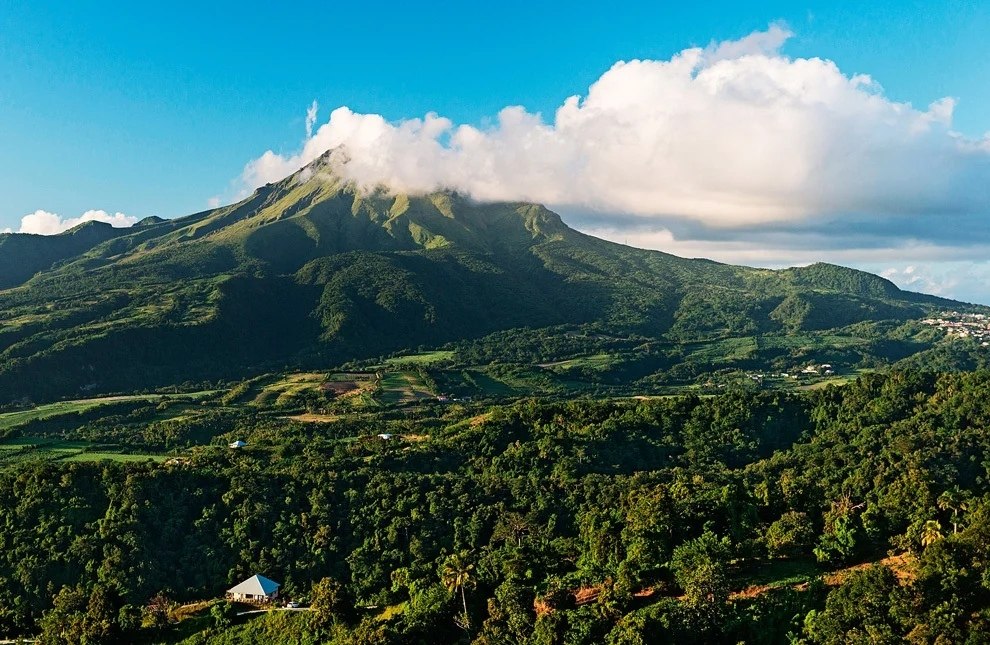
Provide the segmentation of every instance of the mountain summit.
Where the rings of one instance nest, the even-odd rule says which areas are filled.
[[[934,307],[962,305],[902,291],[888,281],[866,273],[824,264],[778,271],[738,267],[627,247],[576,232],[544,206],[525,203],[479,203],[451,191],[409,196],[382,188],[369,191],[341,179],[325,156],[283,180],[260,188],[239,203],[172,220],[147,219],[129,230],[89,225],[56,237],[0,235],[0,390],[5,397],[46,396],[193,380],[228,378],[284,365],[325,366],[403,349],[475,338],[501,330],[581,324],[599,332],[676,343],[723,337],[829,329],[866,321],[921,318]]]

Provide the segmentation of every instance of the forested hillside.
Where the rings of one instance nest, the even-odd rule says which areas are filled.
[[[0,234],[0,635],[39,637],[43,643],[576,643],[982,642],[988,630],[990,503],[987,467],[990,322],[986,308],[903,291],[879,276],[826,264],[777,271],[739,267],[614,244],[574,231],[546,207],[522,203],[482,204],[453,192],[413,195],[361,190],[339,178],[324,158],[238,203],[173,220],[151,218],[128,230],[90,223],[53,237]],[[224,590],[254,573],[277,579],[301,606],[257,613],[222,599]]]
[[[990,493],[988,475],[990,373],[936,374],[913,371],[863,376],[849,385],[799,393],[730,391],[715,397],[679,396],[652,399],[433,405],[304,421],[228,408],[246,389],[196,403],[205,412],[173,436],[197,437],[198,447],[169,462],[25,462],[0,471],[0,629],[7,635],[43,633],[46,642],[336,643],[609,643],[698,642],[711,643],[984,642],[990,615]],[[286,596],[313,603],[312,610],[235,618],[223,606],[189,619],[175,605],[214,598],[228,586],[256,572],[283,582]],[[134,408],[115,407],[86,431],[107,438]],[[236,437],[248,442],[242,451],[225,447]],[[155,441],[164,426],[134,441]]]
[[[547,336],[562,324],[577,328],[585,338],[619,337],[666,347],[656,369],[677,363],[684,344],[754,336],[782,336],[831,330],[866,323],[906,323],[942,310],[979,311],[983,309],[903,291],[878,276],[826,264],[781,271],[750,269],[631,248],[577,233],[542,206],[519,203],[481,204],[450,191],[420,196],[361,191],[337,177],[323,158],[294,175],[262,188],[240,203],[173,220],[148,219],[130,230],[89,223],[62,235],[47,237],[12,234],[0,236],[0,404],[27,398],[34,401],[243,377],[285,367],[322,368],[399,351],[468,342],[501,332],[544,329]],[[855,361],[892,362],[933,346],[926,341],[865,350]],[[547,357],[550,362],[589,353],[593,340],[573,354]]]
[[[51,269],[60,262],[74,258],[101,243],[125,232],[100,222],[87,222],[61,234],[52,236],[0,233],[0,289],[16,286],[23,283],[37,273]]]

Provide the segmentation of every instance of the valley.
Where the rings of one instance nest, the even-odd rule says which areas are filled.
[[[681,342],[658,342],[636,337],[613,337],[590,333],[579,328],[534,330],[529,342],[513,355],[533,362],[512,362],[508,354],[499,355],[500,336],[435,349],[350,362],[334,370],[266,374],[236,382],[203,383],[211,388],[184,392],[173,387],[156,393],[120,394],[36,405],[23,401],[0,413],[0,468],[13,467],[32,460],[95,461],[185,460],[200,450],[225,451],[227,444],[242,436],[231,430],[250,419],[267,418],[302,424],[336,424],[393,415],[415,416],[446,408],[479,410],[529,397],[564,400],[575,396],[619,400],[695,395],[710,396],[730,391],[796,392],[846,384],[877,369],[898,356],[876,356],[867,325],[845,335],[839,330]],[[906,321],[895,332],[916,352],[930,351],[942,344],[969,344],[957,335],[934,341],[924,330],[929,321]],[[568,338],[567,354],[542,346],[557,335]],[[480,365],[461,356],[490,355],[503,359]],[[672,367],[662,378],[648,370],[665,362]],[[600,353],[570,356],[584,347]],[[338,437],[342,442],[358,439],[359,435]]]

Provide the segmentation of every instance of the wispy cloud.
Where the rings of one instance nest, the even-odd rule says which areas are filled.
[[[305,122],[306,134],[307,138],[311,138],[313,133],[313,128],[317,120],[318,114],[318,104],[315,99],[307,111]]]

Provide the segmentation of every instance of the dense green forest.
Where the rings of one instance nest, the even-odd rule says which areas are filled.
[[[990,641],[990,499],[986,400],[990,391],[990,309],[900,290],[881,276],[827,264],[781,270],[756,269],[632,248],[579,233],[542,205],[478,202],[448,190],[422,196],[356,189],[320,158],[293,176],[259,189],[239,203],[171,220],[150,218],[127,230],[91,222],[54,237],[0,233],[0,637],[38,637],[43,643],[479,643],[978,643]],[[254,573],[281,581],[283,596],[303,605],[254,614],[223,599],[224,590]]]
[[[152,461],[22,461],[0,469],[0,634],[41,635],[45,643],[190,643],[648,643],[652,642],[981,643],[990,639],[989,372],[937,373],[914,370],[863,375],[844,386],[791,392],[731,388],[716,396],[683,395],[640,399],[519,400],[402,406],[302,422],[285,416],[229,407],[251,384],[195,400],[161,402],[200,409],[130,440],[174,459]],[[219,597],[228,586],[256,572],[283,582],[285,595],[311,605],[311,610],[242,617],[221,602],[196,613],[182,606]],[[149,414],[146,402],[125,401],[50,428],[51,433],[118,441],[129,416]],[[225,448],[236,437],[248,442],[242,451]]]

